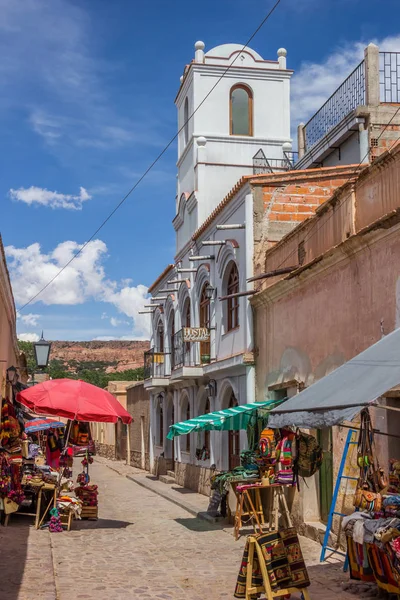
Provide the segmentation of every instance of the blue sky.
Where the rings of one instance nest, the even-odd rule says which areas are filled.
[[[273,3],[257,0],[205,0],[195,3],[159,0],[145,3],[134,0],[0,0],[0,188],[2,212],[0,228],[7,254],[17,306],[21,305],[44,285],[93,232],[177,130],[174,101],[184,65],[193,58],[195,40],[202,39],[208,48],[227,42],[244,44]],[[148,287],[174,256],[174,231],[171,223],[174,213],[176,147],[173,146],[86,250],[38,300],[23,311],[17,330],[28,339],[43,329],[48,339],[143,338],[148,334],[148,316],[137,317]],[[313,113],[358,62],[367,43],[375,40],[388,49],[400,51],[400,2],[391,0],[379,4],[375,0],[284,0],[250,45],[266,59],[275,59],[279,46],[288,49],[288,67],[294,69],[292,104],[293,126]]]

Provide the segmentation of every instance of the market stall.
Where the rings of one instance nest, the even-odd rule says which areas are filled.
[[[234,431],[247,430],[248,450],[241,453],[241,465],[228,472],[218,472],[212,478],[212,495],[209,510],[215,513],[219,510],[222,516],[229,515],[229,494],[235,499],[234,520],[234,535],[237,540],[243,525],[252,522],[255,532],[277,529],[280,522],[291,528],[291,521],[284,489],[293,488],[299,485],[299,477],[310,477],[316,472],[322,462],[322,453],[314,437],[285,427],[274,430],[267,427],[270,411],[275,407],[280,405],[282,401],[268,401],[237,406],[207,414],[182,422],[171,425],[167,438],[172,440],[175,436],[186,435],[193,431],[226,430]],[[262,495],[267,496],[267,501],[264,506]],[[313,465],[309,459],[314,451]]]
[[[49,462],[51,460],[55,468],[55,492],[53,505],[47,507],[51,515],[49,526],[51,531],[61,531],[63,525],[70,530],[72,518],[83,518],[98,519],[98,487],[90,482],[89,466],[93,461],[92,455],[94,448],[90,444],[91,440],[89,422],[117,422],[119,418],[124,424],[129,424],[133,419],[114,397],[105,390],[81,381],[65,379],[47,381],[18,393],[16,400],[38,415],[49,415],[69,419],[66,434],[55,434],[53,429],[46,437],[47,444],[50,440],[51,452],[46,454]],[[82,456],[82,470],[78,475],[76,485],[72,482],[72,462],[74,456]],[[38,524],[44,523],[44,516]],[[62,440],[62,447],[58,444]]]
[[[292,425],[315,428],[329,427],[335,425],[348,426],[349,421],[360,413],[360,423],[350,425],[358,434],[356,467],[359,471],[353,501],[354,512],[343,519],[342,526],[346,535],[348,559],[351,579],[363,581],[373,581],[386,592],[400,596],[400,460],[393,458],[389,461],[388,469],[379,464],[375,441],[377,435],[399,438],[397,434],[373,428],[370,412],[377,408],[386,410],[389,419],[390,411],[399,411],[400,407],[385,405],[379,398],[400,383],[400,364],[399,359],[400,329],[397,329],[363,352],[308,388],[271,411],[269,422],[270,427],[286,427]]]

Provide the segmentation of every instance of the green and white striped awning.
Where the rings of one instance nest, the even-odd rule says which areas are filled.
[[[171,440],[177,436],[188,434],[194,431],[227,430],[235,431],[240,430],[246,430],[253,412],[259,409],[267,410],[271,410],[282,402],[273,399],[268,401],[259,402],[242,405],[202,415],[192,419],[171,425],[168,433],[167,438]]]

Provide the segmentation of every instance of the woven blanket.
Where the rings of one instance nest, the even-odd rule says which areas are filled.
[[[301,588],[309,586],[310,582],[295,528],[288,528],[288,529],[262,534],[255,536],[264,558],[271,588],[274,591],[289,587],[294,587]],[[248,547],[249,543],[247,541],[238,577],[234,595],[235,598],[246,598],[246,576],[248,564]],[[252,582],[253,587],[263,586],[263,583],[256,550],[254,554]],[[253,594],[252,599],[258,596]]]

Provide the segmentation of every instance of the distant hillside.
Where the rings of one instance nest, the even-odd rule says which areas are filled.
[[[150,345],[149,341],[98,341],[82,342],[52,341],[50,360],[58,361],[67,371],[74,373],[83,369],[96,370],[100,369],[107,373],[121,372],[132,369],[143,367],[143,355],[145,351],[149,349]]]
[[[149,349],[150,345],[148,341],[102,341],[80,342],[53,341],[50,354],[49,367],[45,370],[53,380],[66,377],[83,380],[103,388],[107,386],[109,381],[116,380],[136,381],[143,379],[144,352]],[[30,375],[37,371],[32,343],[19,341],[20,350],[24,352],[27,358],[28,370]]]

